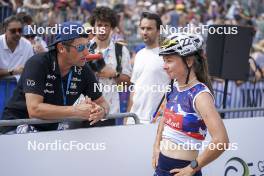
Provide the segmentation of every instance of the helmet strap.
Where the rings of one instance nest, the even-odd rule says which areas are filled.
[[[189,80],[190,73],[191,71],[191,67],[189,67],[186,60],[187,60],[186,57],[183,57],[182,59],[185,65],[186,65],[187,71],[187,75],[186,79],[185,84],[188,84]]]
[[[188,84],[189,80],[190,73],[191,69],[191,67],[187,67],[188,71],[186,80],[185,84]]]

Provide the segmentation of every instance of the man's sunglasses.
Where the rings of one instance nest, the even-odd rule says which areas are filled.
[[[77,45],[76,46],[68,44],[63,43],[65,44],[62,45],[73,47],[78,51],[76,52],[80,52],[84,51],[85,48],[89,49],[90,47],[90,43]]]
[[[21,34],[22,32],[22,28],[14,28],[12,29],[8,29],[10,32],[14,34],[18,32],[19,33]]]

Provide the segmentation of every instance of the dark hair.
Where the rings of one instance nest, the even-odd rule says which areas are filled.
[[[110,22],[112,28],[115,28],[116,27],[118,22],[117,21],[117,16],[115,12],[111,9],[109,7],[101,6],[102,7],[98,7],[94,9],[92,15],[89,20],[91,25],[94,26],[96,21],[99,21]]]
[[[156,22],[156,26],[159,31],[161,24],[162,26],[162,22],[161,19],[158,14],[154,13],[147,12],[143,12],[141,15],[140,22],[141,24],[142,19],[146,18],[150,20],[155,20]]]
[[[209,74],[208,64],[207,60],[203,54],[203,52],[204,51],[200,50],[193,56],[195,57],[193,66],[195,74],[198,80],[203,83],[208,87],[212,94],[214,94],[212,86],[211,81]]]
[[[62,45],[66,48],[67,52],[70,52],[70,46],[68,45],[72,45],[72,44],[74,41],[74,39],[70,40],[61,42]],[[58,50],[57,46],[56,49]]]
[[[14,15],[7,17],[4,21],[3,25],[5,32],[6,30],[6,29],[10,23],[15,21],[20,22],[23,26],[23,21],[17,16],[15,15]]]
[[[21,19],[22,22],[26,25],[31,25],[33,22],[33,20],[31,16],[24,12],[21,12],[17,14],[17,17]]]

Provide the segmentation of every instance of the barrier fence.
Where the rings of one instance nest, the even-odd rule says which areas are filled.
[[[26,124],[30,125],[39,124],[59,123],[64,122],[73,122],[84,121],[86,120],[74,117],[67,117],[66,119],[48,120],[43,120],[34,118],[30,119],[24,119],[6,120],[1,120],[0,122],[0,126],[16,126]],[[130,117],[134,118],[135,124],[140,124],[139,119],[136,114],[132,113],[118,113],[114,114],[110,114],[105,117],[105,119],[116,119]]]
[[[213,80],[212,85],[213,83],[214,94],[215,98],[215,102],[217,109],[218,109],[225,113],[225,118],[249,117],[255,117],[264,116],[264,80],[259,81],[255,83],[250,81],[245,82],[241,83],[237,83],[236,81],[229,81],[228,84],[226,99],[226,107],[224,112],[223,109],[224,87],[224,81],[220,80]]]
[[[13,94],[13,92],[17,84],[17,82],[15,78],[13,77],[10,77],[6,78],[0,79],[0,120],[3,112],[3,110],[4,108],[9,99]]]

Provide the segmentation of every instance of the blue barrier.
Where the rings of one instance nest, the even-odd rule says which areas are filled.
[[[256,83],[248,81],[247,82],[243,82],[239,84],[237,82],[233,81],[229,81],[228,86],[227,94],[226,109],[231,109],[252,108],[259,108],[264,107],[264,80],[261,80],[257,82]],[[221,109],[223,108],[224,86],[224,81],[222,80],[215,80],[212,82],[213,84],[214,93],[215,97],[215,101],[217,109]],[[247,110],[249,111],[245,111],[227,112],[225,114],[225,118],[246,117],[255,117],[264,116],[264,111],[262,110],[257,111]]]
[[[10,97],[13,95],[13,92],[17,84],[17,82],[15,78],[7,78],[3,79],[0,79],[0,119],[2,119],[2,116],[3,110]]]
[[[120,103],[120,112],[123,113],[127,112],[127,109],[129,97],[130,93],[128,92],[121,92],[119,93]],[[116,125],[122,125],[124,124],[123,120],[125,119],[116,119]]]

